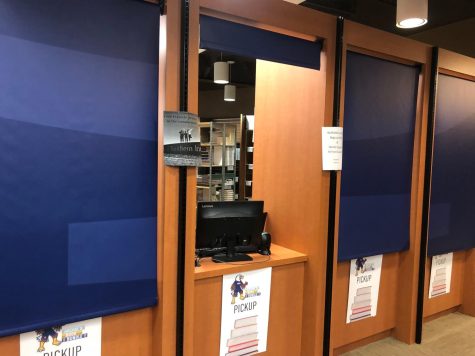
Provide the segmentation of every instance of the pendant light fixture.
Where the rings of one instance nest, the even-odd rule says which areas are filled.
[[[224,88],[224,100],[230,102],[234,102],[236,99],[236,87],[235,85],[227,84]],[[227,63],[229,67],[229,83],[231,80],[231,65],[234,64],[234,61],[228,61]]]
[[[228,71],[229,67],[228,63],[224,61],[222,61],[222,52],[221,55],[221,61],[215,62],[214,65],[214,83],[219,84],[225,84],[229,83],[229,75]]]
[[[412,28],[419,27],[425,25],[428,21],[428,0],[397,0],[397,15],[396,26],[400,28]]]

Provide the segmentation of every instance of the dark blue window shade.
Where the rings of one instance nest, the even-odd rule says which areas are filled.
[[[320,56],[322,44],[321,41],[314,42],[273,32],[202,15],[200,17],[200,48],[208,49],[226,52],[244,56],[314,69],[320,70]]]
[[[159,12],[157,7],[143,2],[123,0],[0,0],[0,271],[0,336],[15,334],[40,328],[153,305],[157,303],[156,268],[157,102],[157,74]]]
[[[409,247],[410,201],[414,134],[416,110],[419,68],[400,64],[348,51],[347,59],[345,92],[343,162],[341,184],[338,260],[342,261],[364,256],[369,256],[405,250]]]
[[[436,111],[431,193],[428,247],[428,254],[431,256],[475,247],[475,82],[444,75],[439,75]]]

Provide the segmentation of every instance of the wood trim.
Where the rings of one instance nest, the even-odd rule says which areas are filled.
[[[463,296],[461,312],[475,317],[475,248],[474,248],[466,252],[465,267],[464,275]]]
[[[390,54],[379,52],[372,50],[363,48],[349,44],[347,46],[347,50],[349,51],[358,53],[377,58],[389,61],[407,65],[414,66],[418,64],[417,62],[407,59],[399,57],[394,56]]]
[[[261,0],[257,1],[253,0],[200,0],[201,12],[205,14],[271,30],[273,31],[309,39],[313,37],[323,38],[327,39],[332,37],[335,18],[334,16],[315,11],[301,6],[297,6],[280,0]]]
[[[449,70],[458,73],[470,76],[475,79],[475,58],[473,58],[456,53],[443,49],[439,49],[439,68]]]
[[[184,355],[193,355],[194,351],[194,344],[193,340],[194,334],[193,328],[194,324],[194,289],[195,285],[194,278],[194,266],[196,231],[197,179],[197,170],[194,166],[187,169],[187,199],[186,222],[185,273],[184,318],[184,332],[183,345]],[[199,1],[190,1],[189,16],[188,81],[188,111],[194,113],[198,114],[198,96],[199,44]]]
[[[413,160],[411,190],[411,197],[410,240],[410,249],[401,253],[400,262],[400,272],[398,284],[401,288],[398,288],[398,312],[396,315],[396,326],[394,330],[393,336],[399,340],[410,344],[415,342],[416,328],[419,267],[423,206],[424,183],[428,116],[429,106],[430,78],[431,62],[431,47],[425,47],[426,59],[426,63],[422,64],[419,76],[419,80],[414,137]]]
[[[463,79],[471,81],[475,81],[475,77],[462,73],[458,72],[443,68],[439,68],[438,71],[439,73],[457,78]]]
[[[412,61],[416,63],[427,63],[427,59],[426,54],[427,50],[431,46],[405,37],[400,36],[357,23],[350,21],[345,21],[345,34],[347,43],[360,48],[392,56],[392,57],[404,59]]]
[[[178,170],[164,165],[163,148],[163,112],[167,110],[176,112],[179,108],[179,83],[180,43],[180,24],[181,20],[180,1],[167,3],[167,13],[160,18],[159,85],[158,107],[159,111],[158,124],[158,169],[157,230],[157,275],[159,304],[153,319],[153,335],[152,354],[159,356],[166,356],[175,354],[176,326],[176,310],[177,244],[178,210]]]
[[[375,335],[373,335],[368,337],[352,343],[341,347],[334,350],[334,356],[338,356],[353,350],[386,338],[391,336],[392,334],[392,330],[388,330]]]
[[[440,317],[454,313],[460,310],[460,306],[457,306],[441,311],[431,315],[424,317],[424,322],[429,322],[436,319],[440,318]]]

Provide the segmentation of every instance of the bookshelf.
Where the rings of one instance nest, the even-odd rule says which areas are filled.
[[[201,151],[202,164],[198,167],[197,184],[197,201],[234,201],[237,197],[237,184],[238,180],[237,171],[237,152],[239,148],[241,119],[218,119],[200,123]]]

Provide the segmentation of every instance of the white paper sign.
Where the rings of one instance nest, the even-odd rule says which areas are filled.
[[[327,171],[330,170],[341,170],[342,168],[343,137],[343,127],[322,127],[322,160],[323,170]]]
[[[451,280],[452,269],[453,253],[446,253],[448,254],[437,255],[432,257],[432,261],[430,281],[429,292],[429,298],[431,298],[446,294],[450,292]]]
[[[383,255],[376,255],[376,256],[360,258],[351,260],[347,314],[346,322],[351,323],[368,317],[372,317],[376,316],[381,272],[382,261]]]
[[[20,335],[20,356],[101,356],[101,340],[102,318],[95,319],[42,329],[33,332],[25,333]]]
[[[268,327],[270,294],[271,284],[272,268],[268,268],[223,276],[222,299],[221,336],[220,347],[220,356],[230,356],[251,355],[258,352],[266,352]]]

